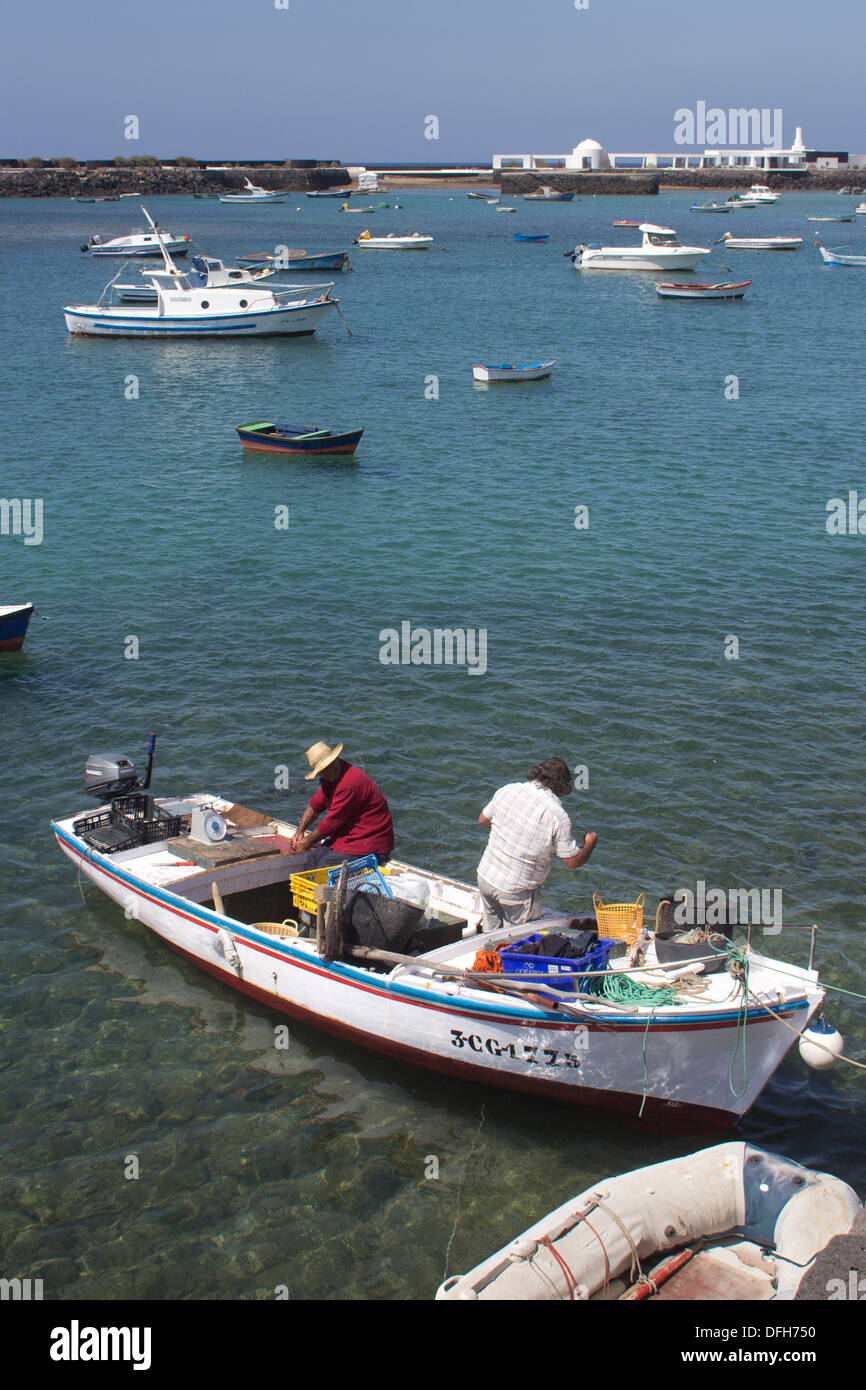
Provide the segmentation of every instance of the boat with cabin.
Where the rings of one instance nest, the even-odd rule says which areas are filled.
[[[142,209],[150,224],[150,230],[137,230],[124,236],[112,238],[104,241],[99,234],[93,234],[81,247],[81,251],[94,256],[124,258],[160,257],[162,253],[156,231],[156,226],[143,207]],[[175,256],[187,255],[191,245],[191,239],[188,235],[178,236],[166,231],[161,233],[162,240],[168,250]]]
[[[779,201],[779,195],[773,192],[767,185],[757,184],[752,184],[749,189],[747,197],[759,204],[768,205],[774,204]]]
[[[659,935],[642,927],[643,902],[596,908],[595,918],[548,909],[530,923],[485,933],[479,889],[438,870],[422,869],[397,859],[297,872],[292,846],[296,825],[208,791],[154,796],[149,790],[155,737],[150,736],[144,776],[124,754],[96,754],[87,760],[84,786],[92,808],[56,817],[50,828],[58,846],[74,867],[119,907],[118,930],[137,932],[139,923],[208,975],[267,1007],[389,1057],[452,1077],[642,1116],[727,1125],[746,1114],[825,999],[816,970],[766,957],[749,939],[734,945],[725,937],[687,946],[672,960],[663,957]],[[553,932],[561,936],[572,958],[525,952]]]
[[[275,268],[267,267],[254,268],[227,266],[218,258],[205,254],[191,256],[191,268],[187,273],[191,284],[197,288],[205,287],[212,288],[235,284],[254,284],[273,277],[276,273]],[[125,284],[115,281],[113,289],[116,295],[123,302],[158,303],[158,293],[150,278],[151,271],[142,267],[140,283]]]
[[[507,381],[524,381],[541,379],[550,375],[557,359],[550,359],[541,362],[518,364],[475,364],[472,369],[474,380],[482,382]]]
[[[313,426],[297,426],[258,421],[235,427],[244,450],[277,453],[292,455],[354,455],[363,433],[363,429],[339,433]]]
[[[570,255],[575,269],[661,271],[674,269],[693,270],[704,255],[709,254],[709,248],[684,245],[680,243],[676,232],[672,229],[645,222],[640,224],[642,239],[640,247],[625,246],[593,247],[579,245]]]
[[[270,190],[255,185],[245,176],[243,191],[219,195],[219,201],[224,204],[245,205],[260,205],[285,202],[290,195],[288,191]]]
[[[849,1234],[864,1210],[856,1192],[838,1177],[806,1167],[744,1141],[732,1141],[599,1180],[546,1215],[464,1275],[448,1277],[437,1291],[436,1300],[603,1301],[791,1301],[831,1239]]]
[[[18,651],[22,647],[35,607],[31,601],[22,604],[0,605],[0,652]]]

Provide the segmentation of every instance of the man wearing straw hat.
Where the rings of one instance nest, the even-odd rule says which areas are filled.
[[[541,887],[550,872],[555,853],[568,869],[576,869],[589,859],[597,840],[596,832],[586,831],[581,847],[576,843],[569,818],[559,799],[573,790],[573,782],[569,768],[562,760],[551,758],[528,770],[526,781],[507,785],[499,789],[479,816],[479,823],[491,832],[486,850],[478,867],[477,876],[482,899],[484,930],[494,931],[534,920],[541,914]]]
[[[380,863],[389,858],[394,846],[394,830],[387,801],[373,781],[360,769],[341,757],[343,743],[337,744],[332,748],[320,740],[305,752],[310,769],[304,780],[319,777],[319,787],[304,810],[291,846],[305,861],[299,868],[314,868],[375,854]],[[325,812],[316,830],[309,828]]]

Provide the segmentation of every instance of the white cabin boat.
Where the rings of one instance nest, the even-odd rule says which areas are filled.
[[[772,192],[768,185],[755,184],[751,185],[747,196],[760,204],[773,204],[779,201],[779,195]]]
[[[798,250],[803,241],[802,237],[779,236],[761,237],[738,237],[729,232],[720,239],[727,249],[762,250]]]
[[[227,266],[219,259],[208,255],[192,256],[191,268],[187,273],[192,285],[199,288],[204,287],[213,288],[236,284],[253,284],[276,275],[276,270],[270,266],[256,269]],[[123,302],[158,303],[158,292],[151,282],[149,270],[142,268],[140,282],[127,284],[115,282],[113,288],[116,295]]]
[[[267,190],[252,183],[249,179],[244,178],[245,191],[219,195],[219,200],[223,203],[242,205],[259,205],[269,203],[280,203],[286,201],[290,192],[277,190]]]
[[[395,233],[391,233],[381,236],[373,236],[366,230],[356,238],[354,243],[360,248],[386,250],[415,250],[428,249],[433,244],[435,238],[417,233],[400,235]]]
[[[709,248],[682,245],[673,229],[642,222],[639,229],[643,235],[640,247],[588,247],[580,244],[572,254],[574,269],[662,271],[674,269],[687,271],[695,268],[703,256],[709,254]]]
[[[747,1112],[824,999],[816,970],[776,962],[746,944],[726,965],[680,985],[682,971],[696,969],[693,960],[662,964],[651,943],[637,980],[671,992],[632,1006],[586,990],[588,976],[539,975],[473,973],[477,952],[544,930],[571,932],[573,915],[548,910],[530,924],[483,934],[480,895],[472,885],[392,859],[384,868],[393,897],[425,901],[428,918],[446,922],[451,939],[428,950],[421,928],[403,952],[371,957],[335,934],[331,908],[320,932],[293,909],[291,837],[296,826],[238,807],[231,798],[199,793],[172,797],[124,797],[116,823],[111,805],[53,821],[51,829],[64,856],[123,910],[130,931],[138,921],[202,970],[261,1003],[379,1053],[454,1077],[630,1113],[729,1124]],[[627,955],[606,960],[598,978],[627,969]],[[222,819],[218,845],[205,843],[214,813]],[[147,803],[145,818],[129,820],[128,801]]]
[[[127,259],[131,257],[160,257],[162,253],[155,230],[141,230],[105,241],[97,233],[90,237],[80,250],[94,256],[113,257]],[[167,249],[176,256],[183,256],[190,250],[191,239],[188,235],[176,236],[169,232],[162,232],[162,239]]]
[[[436,1300],[602,1301],[791,1301],[820,1253],[834,1237],[849,1234],[863,1208],[855,1191],[844,1182],[743,1142],[730,1142],[602,1180],[555,1209],[465,1275],[448,1278],[438,1289]]]
[[[88,336],[232,337],[274,335],[304,336],[312,334],[339,303],[330,294],[333,284],[268,289],[227,278],[226,284],[200,285],[197,278],[178,270],[163,244],[164,269],[150,273],[145,283],[156,295],[156,304],[124,304],[115,298],[114,281],[110,282],[97,304],[69,304],[64,311],[68,332]],[[161,233],[155,232],[162,244]]]

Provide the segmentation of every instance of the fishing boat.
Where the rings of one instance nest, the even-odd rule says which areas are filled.
[[[762,205],[762,200],[743,194],[734,194],[726,200],[726,205],[728,209],[733,211],[747,209],[753,209]]]
[[[51,832],[76,871],[118,905],[117,930],[136,931],[140,922],[191,963],[248,997],[357,1045],[452,1077],[640,1115],[728,1125],[748,1111],[825,998],[816,970],[769,959],[749,943],[726,949],[722,967],[696,976],[694,958],[661,964],[651,939],[636,976],[624,941],[606,940],[584,957],[580,930],[589,920],[549,909],[531,923],[533,937],[560,932],[578,956],[562,973],[524,973],[551,958],[519,953],[529,939],[527,924],[485,934],[477,887],[393,858],[379,869],[388,892],[363,892],[368,862],[351,865],[354,887],[328,882],[328,869],[297,874],[290,849],[295,825],[237,804],[234,798],[201,792],[154,796],[148,791],[155,738],[151,736],[143,778],[131,760],[118,754],[91,755],[86,765],[85,790],[97,806],[52,821]],[[504,966],[498,975],[475,969],[496,954]]]
[[[329,253],[314,253],[295,248],[287,248],[279,253],[273,252],[250,253],[249,255],[237,257],[237,264],[242,267],[271,267],[278,270],[320,272],[325,270],[346,271],[351,269],[348,252],[344,251]]]
[[[34,609],[34,605],[31,601],[23,604],[0,605],[0,652],[6,652],[17,651],[22,647]]]
[[[657,282],[656,287],[657,294],[661,297],[686,299],[727,300],[742,299],[753,282],[748,280],[740,283],[697,284],[689,283]]]
[[[732,209],[725,203],[718,203],[714,201],[709,201],[702,204],[694,204],[690,206],[690,211],[697,212],[729,214]]]
[[[619,227],[638,228],[642,224],[638,221],[634,220],[619,219],[621,220],[614,220],[612,224],[615,227]]]
[[[289,196],[289,191],[268,190],[253,184],[249,179],[244,177],[244,191],[219,195],[219,201],[226,204],[245,205],[258,205],[285,202]]]
[[[350,207],[348,203],[344,203],[341,208],[342,212],[350,214],[366,214],[371,215],[378,211],[374,205],[370,205],[363,207]]]
[[[842,248],[835,250],[819,246],[821,255],[825,264],[836,266],[850,266],[861,267],[866,266],[866,255],[852,254]]]
[[[144,208],[142,209],[150,224],[150,229],[135,231],[125,236],[113,238],[105,241],[97,234],[92,235],[81,247],[81,251],[95,256],[123,258],[160,257],[162,253],[154,224]],[[188,235],[176,236],[166,231],[161,233],[162,239],[169,252],[176,256],[186,255],[190,249],[191,239]]]
[[[756,184],[752,184],[749,189],[748,193],[748,197],[757,202],[765,205],[774,204],[779,201],[779,195],[775,193],[766,185]]]
[[[435,238],[417,233],[399,235],[395,233],[390,233],[384,236],[372,236],[368,231],[364,231],[353,243],[364,249],[395,250],[419,250],[428,249],[433,244]]]
[[[807,217],[808,221],[816,223],[852,223],[855,219],[853,214],[838,216],[811,216]]]
[[[364,429],[349,432],[335,433],[325,429],[264,422],[252,422],[236,428],[244,450],[271,452],[294,455],[354,455]]]
[[[738,237],[727,231],[715,244],[724,243],[727,249],[797,251],[804,241],[802,237],[779,236],[763,237]]]
[[[482,382],[505,381],[523,381],[540,379],[550,375],[557,359],[551,359],[542,362],[519,364],[477,364],[472,367],[474,380]]]
[[[335,199],[333,198],[347,199],[351,197],[353,190],[350,188],[344,188],[333,190],[311,190],[306,192],[306,197],[311,198],[316,198]]]
[[[693,270],[703,256],[709,253],[709,248],[682,245],[674,230],[649,223],[640,223],[642,241],[640,247],[591,247],[580,245],[570,254],[575,269],[662,271],[672,269]]]
[[[150,273],[147,285],[157,293],[156,307],[148,304],[125,304],[117,298],[113,279],[96,304],[69,304],[64,311],[68,332],[87,336],[234,337],[272,335],[306,336],[312,334],[340,302],[330,295],[334,284],[267,288],[230,281],[226,284],[201,286],[188,274],[177,269],[163,243],[164,268]],[[161,233],[155,232],[162,245]]]
[[[508,206],[500,206],[496,208],[497,213],[514,213],[517,211],[516,206],[510,205]]]
[[[543,185],[537,191],[523,195],[524,201],[571,202],[575,196],[574,192],[568,192],[558,191],[547,185]]]
[[[195,288],[215,288],[235,284],[254,284],[273,277],[277,271],[271,267],[251,268],[227,266],[218,258],[203,254],[191,257],[191,269],[187,272],[191,285]],[[142,267],[140,283],[125,284],[115,280],[113,290],[121,302],[158,303],[158,293],[151,280],[149,271]]]
[[[848,1234],[863,1209],[855,1191],[837,1177],[805,1167],[743,1141],[733,1141],[603,1179],[559,1206],[466,1274],[446,1278],[436,1294],[437,1300],[471,1300],[740,1301],[791,1301],[822,1250],[834,1237]]]
[[[535,234],[517,233],[512,235],[514,240],[520,242],[544,242],[549,240],[549,234]]]

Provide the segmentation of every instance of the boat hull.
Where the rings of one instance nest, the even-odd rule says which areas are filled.
[[[0,607],[0,652],[10,652],[20,650],[25,639],[34,608],[32,602],[21,605]]]
[[[336,300],[313,305],[287,306],[259,311],[246,311],[234,314],[215,314],[207,317],[185,318],[160,317],[155,314],[144,313],[133,316],[132,311],[98,310],[96,306],[68,307],[65,311],[66,326],[71,334],[85,336],[164,337],[237,337],[270,335],[301,336],[313,334],[336,305]]]
[[[425,977],[376,975],[359,965],[321,959],[311,941],[279,938],[135,876],[131,868],[85,845],[66,822],[51,825],[59,846],[75,867],[123,909],[126,919],[140,921],[181,955],[224,983],[259,1002],[348,1041],[397,1060],[462,1079],[592,1106],[612,1107],[632,1114],[728,1125],[746,1112],[792,1045],[791,1028],[799,1032],[824,998],[816,986],[774,1006],[785,1027],[759,1003],[740,1016],[733,1010],[678,1017],[648,1013],[564,1016],[559,1012]],[[738,1097],[729,1083],[729,1063],[737,1045],[745,1049],[746,1081]]]
[[[354,455],[364,430],[359,430],[317,439],[304,439],[265,434],[237,427],[237,432],[245,451],[258,451],[290,455]]]

